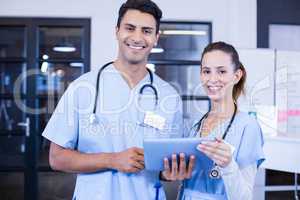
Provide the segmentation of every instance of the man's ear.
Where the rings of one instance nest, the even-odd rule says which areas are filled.
[[[119,27],[117,25],[115,28],[115,35],[118,40],[118,35]]]
[[[154,45],[155,46],[157,46],[159,39],[160,35],[159,31],[156,35],[156,41]]]

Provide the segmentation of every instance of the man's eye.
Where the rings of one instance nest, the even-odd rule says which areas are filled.
[[[133,27],[126,27],[126,30],[131,31],[135,30],[134,29]]]
[[[152,32],[152,30],[149,30],[148,29],[144,30],[144,33],[147,34],[151,34]]]

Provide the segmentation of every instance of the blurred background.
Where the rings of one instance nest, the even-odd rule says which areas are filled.
[[[256,116],[263,129],[266,138],[265,151],[267,160],[259,171],[255,187],[255,200],[282,200],[297,199],[298,174],[300,170],[300,95],[300,0],[222,0],[189,0],[185,1],[155,0],[163,11],[163,15],[158,46],[152,50],[149,60],[148,67],[175,87],[180,94],[184,104],[184,118],[187,126],[209,109],[209,101],[202,90],[199,78],[199,61],[202,50],[209,43],[215,41],[223,41],[233,44],[237,49],[248,73],[247,88],[247,95],[239,100],[240,108]],[[117,54],[117,42],[115,36],[115,29],[118,10],[123,1],[119,0],[109,1],[87,0],[83,1],[35,0],[20,1],[16,0],[0,0],[0,200],[57,200],[72,199],[76,175],[51,171],[48,161],[49,142],[42,138],[41,134],[62,94],[71,82],[82,74],[91,70],[100,68],[103,64],[114,59]],[[164,183],[169,200],[176,198],[178,183]]]

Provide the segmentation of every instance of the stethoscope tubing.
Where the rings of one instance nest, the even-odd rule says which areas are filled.
[[[91,114],[90,119],[90,123],[94,123],[97,122],[96,110],[97,110],[98,99],[100,87],[100,79],[101,75],[105,68],[106,68],[110,65],[114,63],[115,62],[111,61],[103,65],[100,69],[97,74],[96,85],[96,90],[94,102],[93,111]],[[155,96],[155,106],[157,106],[158,102],[158,92],[156,88],[154,87],[153,82],[153,74],[150,69],[146,68],[148,72],[150,79],[150,84],[145,84],[141,87],[139,91],[139,95],[142,95],[145,89],[147,88],[151,88]]]

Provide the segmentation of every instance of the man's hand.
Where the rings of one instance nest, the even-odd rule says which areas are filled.
[[[184,153],[180,153],[179,157],[179,169],[178,167],[176,154],[173,154],[172,157],[171,168],[170,168],[168,159],[166,157],[164,160],[164,170],[162,173],[162,178],[167,180],[170,181],[182,180],[191,178],[195,162],[195,156],[193,155],[190,156],[188,166],[187,166]]]
[[[144,169],[144,153],[143,149],[135,147],[131,147],[133,148],[130,148],[121,152],[115,153],[114,154],[112,162],[112,168],[122,172],[129,173],[134,173]]]

